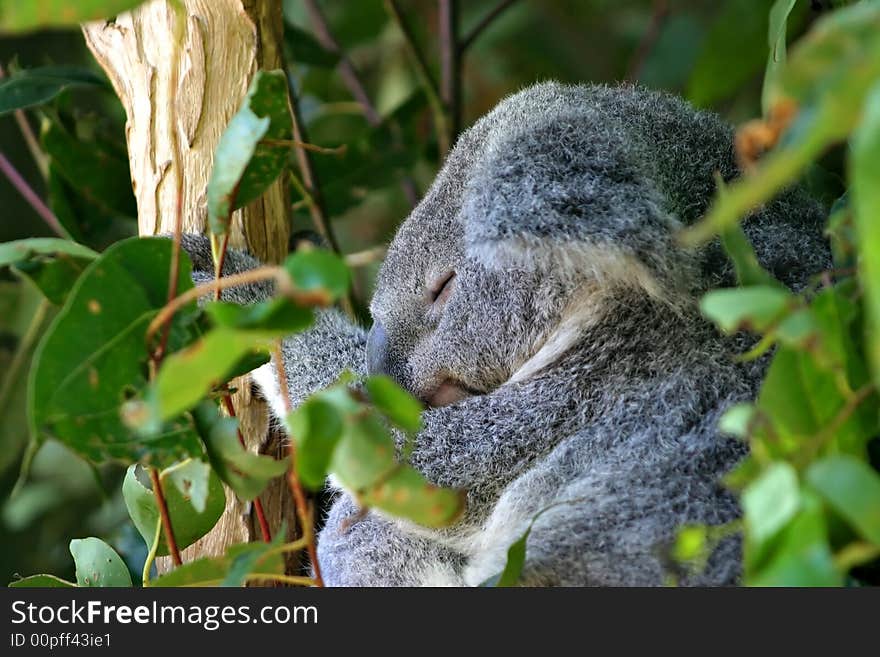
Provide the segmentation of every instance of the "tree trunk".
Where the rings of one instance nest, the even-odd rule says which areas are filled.
[[[255,71],[282,67],[282,21],[280,0],[183,0],[186,21],[181,44],[175,44],[175,21],[179,18],[169,0],[153,0],[108,22],[91,23],[82,27],[88,46],[109,77],[124,106],[127,115],[126,134],[132,180],[138,207],[139,234],[148,235],[173,232],[176,213],[178,170],[183,180],[183,232],[204,233],[207,221],[206,190],[216,146],[229,120],[238,111]],[[234,214],[229,245],[244,247],[265,262],[278,263],[287,255],[289,196],[282,177],[261,198]],[[184,558],[221,554],[228,545],[256,538],[250,505],[242,503],[227,489],[226,513],[212,532],[184,552]],[[280,441],[268,435],[266,403],[252,397],[249,378],[236,380],[235,406],[248,447],[263,452],[282,453]],[[273,482],[261,498],[271,526],[276,531],[285,517],[292,533],[294,513],[282,479]],[[173,70],[175,48],[181,48],[177,75]],[[177,130],[177,150],[170,131]]]

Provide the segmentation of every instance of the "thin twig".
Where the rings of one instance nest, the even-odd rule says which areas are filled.
[[[638,80],[647,58],[657,41],[660,35],[661,29],[670,12],[668,0],[654,0],[652,14],[649,25],[632,58],[626,74],[626,79],[632,81]]]
[[[346,153],[347,149],[347,143],[336,147],[323,147],[313,144],[300,142],[295,140],[264,138],[259,141],[260,145],[291,147],[301,148],[308,151],[322,154],[337,155],[342,155]]]
[[[294,500],[302,534],[305,540],[314,575],[314,582],[316,586],[322,587],[323,583],[314,537],[313,518],[309,512],[305,494],[296,472],[296,457],[293,436],[288,442],[288,453],[291,463],[287,478],[288,485]],[[275,344],[273,352],[273,358],[276,369],[280,393],[284,404],[286,415],[292,411],[292,407],[286,375],[283,364],[283,355],[280,341]]]
[[[492,23],[507,9],[517,0],[502,0],[469,32],[459,41],[459,50],[460,54],[464,54],[473,43],[481,34]]]
[[[349,254],[345,256],[346,265],[351,268],[356,268],[365,266],[381,260],[385,255],[387,251],[387,247],[383,246],[379,246],[354,253]]]
[[[458,0],[438,0],[439,37],[441,53],[441,94],[447,118],[447,143],[451,146],[454,142],[460,128],[461,100],[461,86],[462,82],[458,27]]]
[[[295,149],[297,159],[301,173],[302,181],[312,200],[309,206],[311,217],[316,229],[336,254],[341,252],[326,213],[324,201],[316,174],[308,150],[298,145]],[[298,104],[298,99],[290,75],[287,75],[290,109],[292,121],[294,140],[300,144],[308,143]]]
[[[270,528],[267,520],[259,497],[255,497],[253,502],[256,515],[260,526],[262,538],[264,542],[271,542],[272,538]],[[236,412],[232,400],[231,395],[227,394],[223,396],[223,403],[229,417],[236,417]],[[246,451],[248,449],[239,425],[236,427],[239,442]]]
[[[396,0],[385,0],[386,11],[395,23],[404,38],[404,45],[429,104],[431,108],[440,151],[444,156],[449,150],[449,133],[444,105],[424,57],[418,47],[413,33],[400,10]]]
[[[176,567],[182,565],[182,559],[176,542],[166,501],[162,488],[159,473],[155,466],[149,469],[154,494],[165,535],[166,543],[173,562]]]
[[[51,229],[59,236],[65,239],[71,239],[70,235],[55,215],[29,185],[4,154],[0,151],[0,169],[10,182]]]
[[[48,177],[49,169],[48,158],[41,149],[38,141],[23,110],[18,109],[14,111],[14,117],[24,139],[27,147],[33,158],[35,163],[44,179]],[[0,79],[6,77],[6,71],[0,63]]]
[[[286,275],[285,269],[275,266],[263,266],[231,276],[227,276],[217,280],[210,281],[190,289],[168,302],[159,312],[149,325],[146,332],[146,340],[149,344],[156,331],[167,323],[180,308],[202,296],[213,293],[217,289],[223,290],[228,288],[270,280],[278,280],[280,276]]]
[[[315,0],[304,0],[304,4],[307,11],[318,42],[329,52],[334,54],[338,59],[337,67],[343,83],[360,106],[367,121],[371,127],[376,127],[381,124],[382,119],[359,77],[357,72],[348,56],[343,52],[338,42],[330,30],[329,26],[323,13]]]
[[[338,59],[337,69],[344,84],[357,103],[369,125],[374,128],[380,126],[383,120],[360,78],[359,73],[333,34],[323,13],[315,0],[303,0],[317,40],[327,51],[333,53]],[[418,203],[419,194],[414,181],[408,176],[402,179],[400,184],[407,199],[413,207]],[[392,134],[393,146],[397,149],[403,149],[400,126],[395,121],[389,125]]]
[[[247,575],[245,579],[246,583],[254,583],[270,581],[298,586],[312,586],[316,584],[315,580],[308,577],[266,573],[252,573]]]

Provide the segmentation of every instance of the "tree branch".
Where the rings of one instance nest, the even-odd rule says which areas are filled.
[[[433,118],[440,148],[440,152],[444,155],[448,152],[450,146],[447,119],[443,103],[424,57],[417,45],[413,33],[400,10],[396,0],[385,0],[386,10],[399,29],[404,38],[404,45],[432,111]]]
[[[43,177],[48,178],[49,169],[47,156],[44,154],[23,110],[19,109],[14,111],[14,117],[24,139],[28,149]],[[0,79],[6,78],[6,71],[0,63]]]
[[[466,51],[481,34],[488,27],[507,9],[517,0],[502,0],[460,41],[459,46],[460,54],[464,54]]]
[[[329,27],[326,18],[315,0],[305,0],[305,5],[317,40],[326,50],[336,55],[339,59],[338,69],[343,83],[359,105],[369,125],[374,128],[380,126],[383,120],[366,90],[355,67],[348,56],[342,49]],[[412,206],[418,204],[419,196],[417,188],[413,180],[407,176],[400,183],[405,195]],[[390,126],[394,148],[402,150],[403,146],[400,135],[400,126],[395,123]]]
[[[668,0],[654,0],[652,16],[649,25],[630,62],[625,79],[632,81],[638,80],[646,60],[658,39],[663,25],[670,12]]]
[[[461,111],[461,86],[462,82],[459,39],[458,30],[458,0],[438,0],[439,35],[441,54],[441,94],[447,118],[447,128],[448,132],[447,141],[450,146],[454,143],[460,129]]]
[[[56,234],[65,239],[71,239],[70,235],[55,215],[42,200],[32,189],[10,161],[0,151],[0,169],[10,182],[35,211]]]
[[[367,121],[373,128],[381,124],[382,119],[366,91],[351,61],[343,51],[330,29],[326,19],[315,0],[304,0],[304,4],[315,32],[316,39],[325,49],[338,57],[339,62],[337,67],[343,82],[351,94],[360,105]]]

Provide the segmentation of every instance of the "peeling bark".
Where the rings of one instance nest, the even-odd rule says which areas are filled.
[[[207,224],[206,190],[217,143],[229,120],[238,110],[256,70],[283,67],[281,0],[183,0],[186,22],[178,75],[172,73],[176,12],[169,0],[153,0],[111,21],[86,24],[82,27],[88,46],[108,76],[126,111],[126,136],[132,180],[138,208],[138,224],[140,236],[173,232],[177,200],[176,167],[183,175],[183,232],[205,233]],[[229,245],[246,248],[266,263],[280,262],[287,254],[290,202],[285,178],[281,178],[259,199],[233,214]],[[257,539],[249,505],[240,503],[228,488],[226,513],[211,533],[183,552],[184,559],[219,554],[230,544]],[[248,448],[284,456],[277,436],[270,440],[266,404],[251,395],[249,378],[242,378],[232,384],[240,391],[233,397]],[[274,532],[286,518],[289,533],[293,532],[295,516],[282,479],[272,483],[261,499]],[[171,129],[178,130],[178,153],[173,144]]]

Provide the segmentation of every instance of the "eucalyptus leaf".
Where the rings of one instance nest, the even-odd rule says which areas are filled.
[[[799,508],[800,498],[797,474],[792,466],[787,463],[779,462],[771,466],[743,492],[741,500],[749,540],[759,544],[769,539],[777,532],[792,518]]]
[[[107,88],[106,80],[87,69],[68,67],[47,66],[18,71],[7,78],[0,80],[0,116],[13,111],[39,106],[50,102],[68,88],[90,86]]]
[[[206,401],[199,404],[193,413],[197,429],[204,443],[210,461],[215,471],[224,482],[230,486],[239,498],[248,501],[257,497],[266,487],[271,480],[284,474],[290,465],[288,459],[277,460],[269,456],[254,454],[244,448],[240,443],[237,436],[238,419],[221,417],[214,403]]]
[[[398,517],[406,518],[418,524],[429,527],[443,527],[453,524],[463,514],[465,503],[465,492],[439,487],[429,483],[418,471],[407,465],[399,465],[394,471],[377,484],[359,492],[358,497],[362,503],[379,509]]]
[[[138,6],[144,0],[60,0],[0,0],[0,32],[15,33],[45,28],[74,27],[83,22],[109,18]]]
[[[232,211],[258,198],[274,181],[285,167],[291,147],[292,125],[287,95],[287,83],[283,71],[257,71],[241,109],[228,124],[215,150],[213,170],[208,184],[207,197],[210,230],[213,234],[221,235],[227,232]],[[262,139],[289,143],[260,143]]]
[[[159,475],[177,545],[181,551],[209,532],[221,517],[225,508],[225,493],[221,482],[215,473],[209,472],[203,512],[196,511],[189,495],[182,492],[168,481],[166,476]],[[159,518],[159,512],[152,489],[147,487],[138,477],[138,465],[131,465],[127,470],[122,487],[123,497],[131,519],[143,538],[148,548],[152,545]],[[164,535],[159,539],[158,555],[169,555]]]
[[[880,189],[878,189],[876,173],[880,164],[880,80],[874,85],[865,105],[862,122],[853,135],[851,148],[852,200],[856,228],[858,236],[859,277],[864,287],[868,325],[870,329],[867,333],[866,343],[874,381],[880,385],[880,220]]]
[[[185,456],[201,453],[198,440],[187,421],[179,420],[164,426],[147,440],[131,430],[121,416],[123,403],[146,386],[148,353],[145,341],[145,332],[148,324],[167,300],[171,249],[171,241],[157,238],[123,240],[111,247],[89,266],[72,289],[64,306],[43,337],[35,354],[28,385],[29,419],[33,434],[40,440],[51,437],[58,439],[86,458],[98,463],[111,458],[131,462],[143,460],[166,464]],[[185,322],[197,310],[194,302],[181,310],[172,324],[168,345],[172,351],[194,337]],[[188,258],[182,253],[177,290],[182,292],[192,287]]]
[[[415,433],[422,428],[421,414],[423,410],[423,406],[392,379],[387,376],[380,375],[368,377],[365,382],[365,386],[368,392],[372,403],[381,412],[395,425],[406,432]]]
[[[70,542],[70,551],[74,559],[78,586],[89,587],[131,587],[132,583],[129,571],[125,563],[115,550],[98,538],[91,537],[83,539],[75,539]]]
[[[15,580],[8,584],[8,588],[75,588],[77,584],[62,579],[50,574],[39,574]]]
[[[808,483],[842,516],[865,538],[874,544],[880,546],[880,475],[864,462],[850,456],[832,456],[811,464],[806,476]]]

